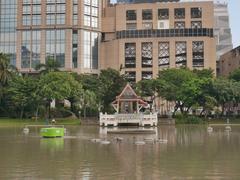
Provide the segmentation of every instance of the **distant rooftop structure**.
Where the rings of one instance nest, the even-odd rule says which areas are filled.
[[[117,3],[148,3],[163,2],[178,2],[181,0],[117,0]]]

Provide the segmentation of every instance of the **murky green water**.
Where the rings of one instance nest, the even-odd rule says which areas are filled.
[[[0,128],[0,179],[82,179],[86,180],[90,179],[103,180],[146,180],[191,179],[197,179],[201,180],[206,179],[240,179],[240,127],[234,127],[231,132],[225,132],[224,127],[214,128],[214,133],[208,133],[206,127],[200,126],[181,126],[177,127],[171,126],[164,126],[156,129],[156,135],[110,135],[105,134],[105,130],[101,129],[97,126],[81,126],[77,127],[67,127],[67,136],[63,139],[43,139],[38,136],[39,129],[32,128],[29,135],[24,135],[21,128]],[[167,143],[158,143],[148,142],[144,145],[138,146],[133,143],[136,141],[141,141],[145,138],[152,139],[168,139]],[[106,145],[91,142],[91,138],[100,138],[110,140],[112,144]],[[117,142],[114,138],[117,136],[123,137],[123,141]]]

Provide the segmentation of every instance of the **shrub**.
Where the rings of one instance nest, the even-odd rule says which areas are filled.
[[[175,120],[176,124],[203,124],[206,122],[201,118],[196,116],[190,115],[184,115],[180,114],[175,116]]]

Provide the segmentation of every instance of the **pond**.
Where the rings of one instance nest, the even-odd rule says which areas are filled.
[[[225,127],[214,127],[213,133],[209,133],[206,126],[162,126],[155,129],[156,134],[143,135],[133,134],[123,134],[119,135],[113,134],[106,134],[106,129],[102,129],[97,126],[67,126],[67,135],[65,138],[51,139],[44,139],[39,137],[39,128],[31,128],[29,135],[23,135],[21,127],[0,128],[0,179],[81,179],[86,180],[90,179],[105,180],[130,180],[185,179],[240,179],[240,126],[232,127],[231,132],[225,131]],[[97,142],[90,141],[96,138],[100,138],[112,142],[107,145]],[[145,141],[147,143],[143,145],[136,145],[135,141]],[[161,139],[165,141],[161,142],[152,141],[154,139]],[[118,142],[115,137],[121,137]]]

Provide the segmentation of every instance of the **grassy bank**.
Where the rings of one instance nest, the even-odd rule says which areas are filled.
[[[45,125],[48,123],[45,120],[41,119],[40,119],[36,121],[37,120],[27,119],[14,119],[4,118],[0,118],[0,127],[8,127],[17,126],[34,125]],[[78,119],[56,119],[56,125],[80,125],[80,120]]]

